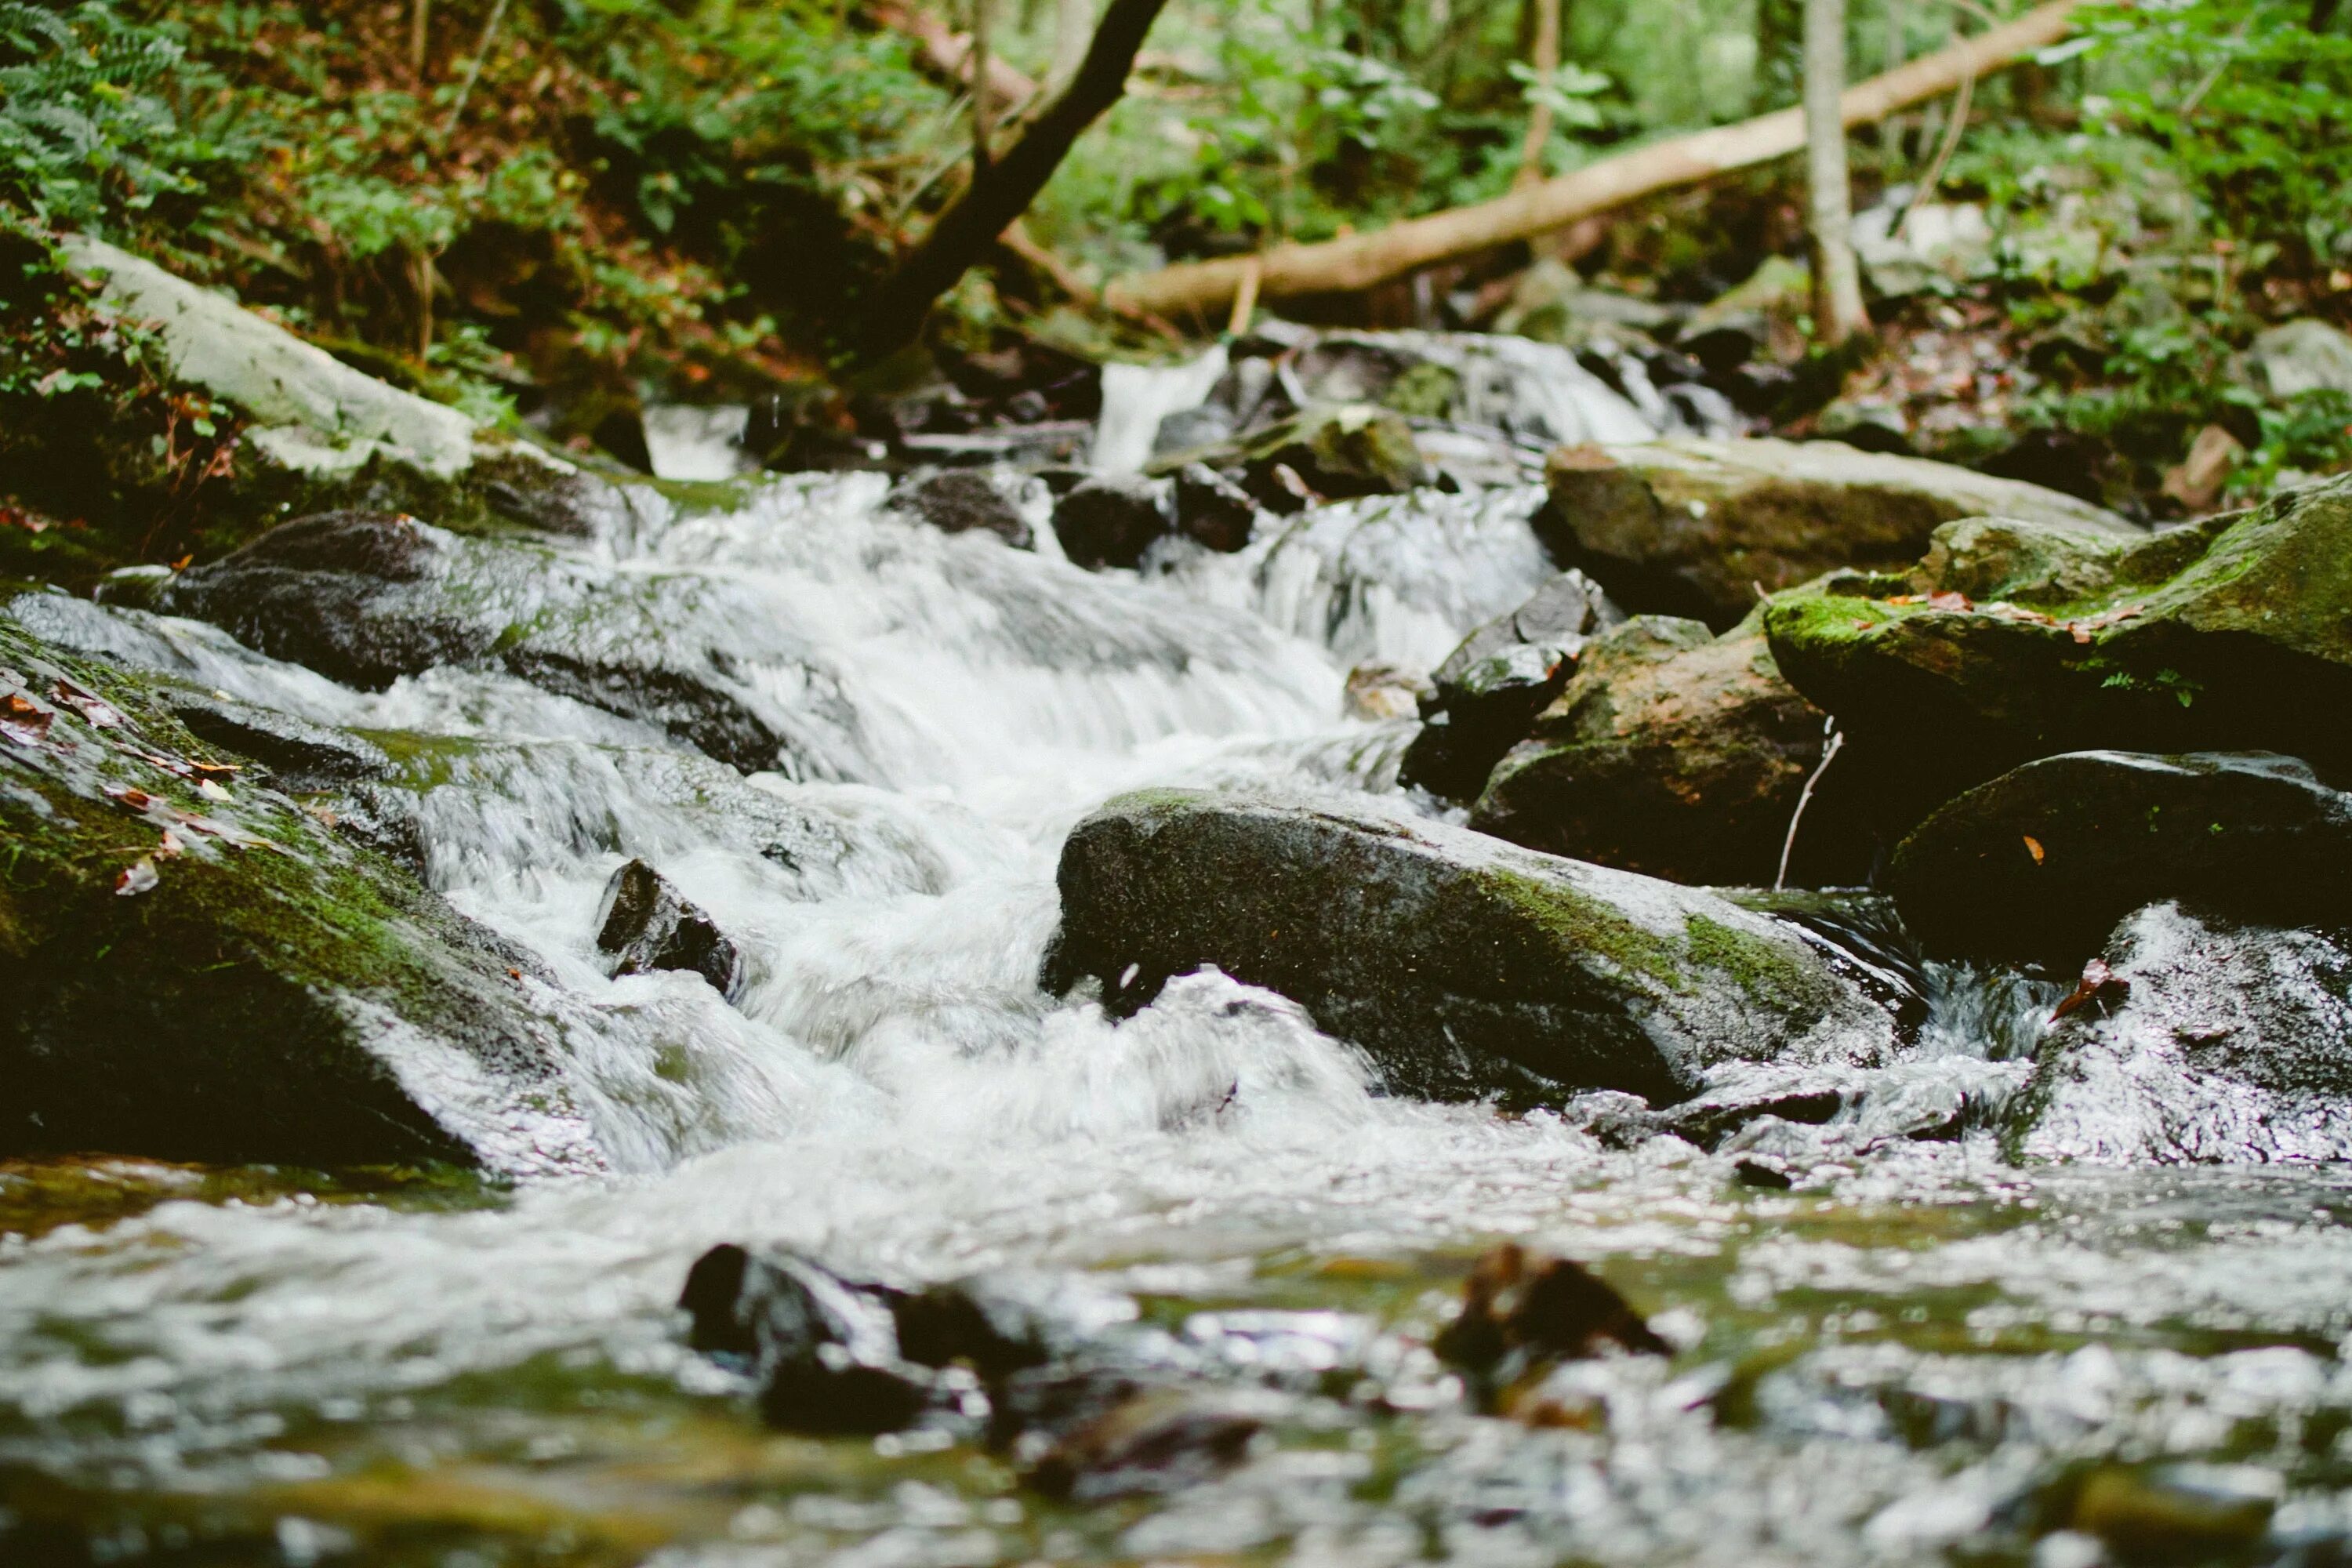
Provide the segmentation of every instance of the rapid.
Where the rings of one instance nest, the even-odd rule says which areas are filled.
[[[1082,572],[1061,558],[1033,480],[1034,552],[893,514],[880,475],[772,478],[718,509],[635,507],[565,551],[622,595],[646,577],[698,579],[740,620],[743,682],[791,733],[795,769],[750,779],[812,825],[801,853],[761,853],[667,735],[494,673],[445,667],[368,694],[250,652],[202,624],[73,605],[91,631],[236,699],[373,736],[415,783],[428,879],[463,912],[530,948],[580,1005],[572,1087],[609,1165],[486,1185],[424,1173],[332,1179],[117,1163],[121,1212],[0,1232],[0,1555],[12,1562],[983,1564],[1030,1560],[1710,1563],[1995,1561],[2084,1567],[2174,1542],[2268,1561],[2337,1562],[2352,1521],[2350,1183],[2339,1170],[2017,1170],[1976,1136],[1859,1152],[1836,1179],[1790,1193],[1741,1186],[1727,1162],[1668,1138],[1618,1151],[1557,1115],[1387,1097],[1371,1065],[1279,997],[1202,973],[1123,1025],[1038,988],[1063,837],[1108,795],[1150,784],[1268,787],[1388,799],[1410,724],[1345,715],[1351,667],[1432,668],[1470,627],[1520,603],[1552,570],[1525,523],[1542,494],[1526,484],[1318,507],[1225,557],[1172,542],[1136,571]],[[1233,1362],[1358,1369],[1380,1389],[1267,1387],[1268,1435],[1237,1470],[1165,1495],[1085,1508],[1030,1495],[1003,1457],[925,1436],[816,1440],[764,1434],[733,1376],[685,1349],[673,1304],[688,1264],[718,1241],[787,1244],[862,1277],[914,1284],[991,1269],[1030,1270]],[[1504,1236],[1541,1242],[1598,1267],[1679,1352],[1582,1368],[1584,1403],[1549,1428],[1475,1415],[1423,1346],[1476,1250]],[[605,975],[593,929],[605,880],[629,857],[654,863],[742,948],[749,980],[732,1006],[694,974]],[[1937,970],[1927,1050],[1998,1059],[2041,995],[2021,997]]]

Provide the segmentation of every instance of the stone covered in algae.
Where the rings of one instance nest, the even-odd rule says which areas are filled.
[[[1078,826],[1064,847],[1059,874],[1064,921],[1045,961],[1045,984],[1061,993],[1091,976],[1116,1014],[1148,1005],[1169,978],[1207,965],[1297,1000],[1323,1030],[1363,1047],[1396,1090],[1454,1098],[1499,1091],[1545,1100],[1580,1089],[1617,1089],[1667,1102],[1693,1091],[1707,1068],[1731,1058],[1876,1062],[1895,1042],[1895,1024],[1825,952],[1793,929],[1700,890],[1520,849],[1464,828],[1381,815],[1365,805],[1158,790],[1118,797]]]
[[[2305,757],[2326,768],[2352,764],[2352,478],[2287,492],[2252,511],[2217,518],[2136,542],[2085,531],[2042,531],[1996,519],[1947,524],[1909,577],[1833,579],[1824,592],[1780,599],[1768,609],[1765,626],[1780,669],[1796,689],[1857,734],[1885,738],[1947,757],[1961,784],[1976,782],[2037,755],[2099,748],[2162,752],[2261,748]]]
[[[336,1165],[444,1160],[516,1172],[595,1165],[601,1158],[560,1072],[561,1044],[533,1005],[543,986],[530,963],[383,857],[349,843],[289,797],[241,777],[240,759],[197,740],[158,699],[158,683],[47,645],[3,611],[0,617],[0,943],[10,978],[0,994],[1,1154],[99,1149],[166,1158]]]

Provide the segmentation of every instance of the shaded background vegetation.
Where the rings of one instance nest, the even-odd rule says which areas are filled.
[[[136,376],[136,334],[89,317],[39,254],[43,232],[83,227],[224,287],[364,368],[480,413],[630,458],[633,410],[644,397],[815,397],[858,299],[956,186],[970,140],[968,98],[922,62],[908,37],[848,0],[431,0],[420,21],[414,0],[32,4],[0,3],[0,198],[17,242],[1,284],[11,342],[0,397],[138,404],[173,462],[196,461],[208,410],[175,407]],[[2024,446],[2096,470],[2102,492],[2163,508],[2158,485],[2200,430],[2218,425],[2247,449],[2240,487],[2352,461],[2352,411],[2339,394],[2270,398],[2238,358],[2263,326],[2298,316],[2352,321],[2352,28],[2323,0],[2199,0],[2096,10],[2078,38],[1978,89],[1939,196],[1982,204],[1997,241],[1988,268],[1877,305],[1888,347],[1863,390],[1968,404],[1934,449],[1995,466]],[[1327,236],[1497,195],[1517,176],[1531,104],[1555,110],[1542,168],[1556,174],[1628,143],[1790,103],[1796,92],[1796,0],[1566,0],[1564,68],[1547,83],[1525,67],[1532,20],[1524,0],[1184,0],[1163,17],[1127,100],[1079,146],[1028,222],[1076,278]],[[1801,196],[1792,163],[1580,227],[1547,248],[1584,279],[1671,301],[1704,301],[1744,282],[1769,256],[1801,256]],[[1088,315],[1040,268],[1007,253],[966,279],[936,322],[935,347],[963,369],[1040,342],[1082,357],[1168,348],[1137,325]],[[1324,305],[1323,313],[1391,324],[1484,323],[1528,251],[1520,247],[1407,287]],[[1851,18],[1856,70],[1878,69],[1983,26],[1978,8],[1914,0],[1856,0]],[[1860,134],[1857,206],[1930,174],[1952,110],[1941,104]],[[998,0],[993,47],[1034,75],[1051,52],[1051,5]],[[1990,384],[1949,384],[1955,356],[1988,371]]]

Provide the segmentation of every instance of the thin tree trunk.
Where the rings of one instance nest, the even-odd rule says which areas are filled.
[[[989,92],[975,89],[971,95],[973,138],[972,162],[975,178],[984,174],[992,161],[992,122]],[[986,82],[990,59],[990,0],[971,0],[972,19],[971,32],[971,79],[976,82]]]
[[[1539,87],[1548,90],[1555,80],[1559,60],[1561,0],[1528,0],[1535,13],[1534,35],[1530,48],[1530,64]],[[1549,142],[1553,128],[1553,112],[1549,101],[1538,100],[1533,108],[1527,129],[1517,183],[1522,186],[1538,183],[1543,177],[1543,154]]]
[[[430,0],[412,0],[409,52],[412,69],[421,77],[425,69],[427,48]]]
[[[1131,64],[1167,0],[1111,0],[1076,74],[1067,89],[1043,107],[1003,155],[976,176],[937,221],[927,237],[877,290],[867,312],[859,344],[867,354],[888,353],[917,338],[932,302],[953,285],[1014,218],[1022,215],[1050,178],[1079,135],[1122,96]]]
[[[1191,262],[1116,280],[1105,291],[1108,302],[1174,319],[1213,312],[1229,305],[1246,267],[1260,268],[1261,299],[1366,289],[1425,266],[1539,235],[1640,198],[1788,155],[1805,146],[1803,115],[1793,109],[1657,142],[1485,203],[1402,222],[1382,229],[1316,244],[1278,246],[1254,258]],[[1984,75],[2065,37],[2080,0],[2054,0],[2019,18],[1848,89],[1842,103],[1847,127],[1875,122],[1887,115],[1953,90],[1962,79]]]
[[[1846,74],[1845,0],[1805,0],[1803,107],[1806,136],[1814,329],[1817,341],[1834,349],[1869,327],[1851,239],[1852,214],[1846,132],[1842,103]]]

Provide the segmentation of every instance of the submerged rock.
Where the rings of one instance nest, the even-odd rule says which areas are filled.
[[[1367,403],[1312,406],[1221,447],[1177,454],[1160,462],[1154,471],[1176,471],[1196,463],[1241,470],[1244,489],[1259,503],[1280,512],[1297,512],[1310,496],[1339,499],[1404,492],[1426,482],[1429,471],[1408,423],[1396,413]]]
[[[888,1300],[877,1289],[854,1284],[807,1259],[790,1254],[753,1255],[738,1247],[723,1244],[702,1256],[690,1270],[678,1304],[690,1314],[689,1345],[698,1350],[745,1357],[760,1384],[761,1411],[770,1424],[787,1430],[825,1434],[879,1434],[906,1428],[947,1393],[932,1371],[904,1357]]]
[[[2116,930],[2105,949],[2105,970],[2048,1030],[2008,1141],[2013,1157],[2106,1163],[2259,1163],[2338,1160],[2352,1156],[2352,943],[2343,933],[2241,925],[2189,912],[2168,901],[2135,912]]]
[[[2067,495],[1938,463],[1865,451],[1833,442],[1792,443],[1773,439],[1711,441],[1678,438],[1628,446],[1569,447],[1554,454],[1548,466],[1547,542],[1560,563],[1583,568],[1631,609],[1696,617],[1720,629],[1741,620],[1762,594],[1776,594],[1838,568],[1898,568],[1915,561],[1939,523],[1984,514],[2137,538],[2138,531],[2112,515]]]
[[[0,1148],[11,1152],[102,1148],[170,1158],[322,1165],[447,1161],[515,1172],[594,1166],[601,1157],[564,1080],[559,1028],[541,1015],[537,965],[461,917],[395,864],[349,843],[286,796],[249,780],[237,760],[195,739],[136,678],[42,644],[0,615],[0,826],[10,847],[10,876],[0,889],[0,943],[10,974],[0,993],[0,1075],[10,1086],[0,1117]]]
[[[987,473],[974,468],[950,468],[909,479],[892,492],[889,505],[946,532],[984,531],[993,533],[1016,548],[1032,549],[1034,537],[1028,521]]]
[[[604,891],[595,921],[598,948],[611,959],[611,973],[621,975],[667,969],[698,973],[730,1002],[737,998],[743,980],[741,953],[704,910],[682,896],[660,873],[642,859],[632,858],[614,872]]]
[[[1792,930],[1702,891],[1520,849],[1470,831],[1339,805],[1156,790],[1117,798],[1079,825],[1065,846],[1058,873],[1064,916],[1042,978],[1056,993],[1095,978],[1114,1014],[1129,1015],[1152,1001],[1169,978],[1207,965],[1297,1000],[1321,1029],[1365,1048],[1397,1091],[1456,1097],[1506,1090],[1551,1100],[1574,1089],[1619,1089],[1664,1103],[1697,1089],[1707,1068],[1730,1058],[1874,1061],[1893,1044],[1895,1026],[1830,955]]]
[[[535,542],[460,537],[400,514],[341,510],[286,522],[215,563],[180,574],[156,594],[155,607],[215,622],[251,647],[367,689],[441,664],[490,663],[552,692],[656,726],[718,759],[744,769],[837,767],[838,735],[817,735],[842,718],[804,649],[764,606],[718,575],[622,573]],[[782,666],[808,691],[790,712],[760,696],[754,665]],[[800,727],[810,745],[795,745],[787,727]]]
[[[2119,919],[2143,905],[2175,898],[2220,913],[2281,925],[2352,922],[2352,795],[2325,786],[2300,760],[2264,753],[2195,753],[2169,756],[2085,751],[2032,762],[1948,802],[1900,844],[1888,868],[1887,881],[1912,931],[1939,953],[2000,960],[2041,961],[2069,970],[2095,952]]]
[[[1939,529],[1927,556],[1906,579],[1831,579],[1824,592],[1782,597],[1767,611],[1766,626],[1779,667],[1796,689],[1853,731],[1936,761],[1950,784],[1945,795],[2038,755],[2099,748],[2147,752],[2269,750],[2308,758],[2324,768],[2352,764],[2352,727],[2340,722],[2352,696],[2352,478],[2284,494],[2251,512],[2224,516],[2137,542],[2094,532],[2040,529],[1988,518]]]
[[[1556,575],[1517,609],[1474,630],[1433,674],[1433,696],[1423,704],[1424,727],[1404,755],[1402,780],[1454,800],[1475,797],[1496,761],[1527,733],[1529,722],[1566,685],[1589,638],[1623,621],[1623,616],[1591,579],[1572,570]]]
[[[1055,1444],[1028,1472],[1027,1481],[1045,1497],[1084,1504],[1124,1497],[1165,1494],[1203,1482],[1244,1461],[1265,1423],[1263,1415],[1233,1394],[1158,1388],[1134,1394]]]
[[[1514,1380],[1504,1369],[1515,1360],[1526,1365],[1550,1360],[1589,1358],[1612,1348],[1634,1353],[1670,1354],[1670,1348],[1612,1286],[1570,1258],[1528,1251],[1516,1243],[1503,1243],[1480,1258],[1465,1284],[1463,1309],[1432,1343],[1444,1359],[1489,1378]]]
[[[1751,885],[1772,883],[1799,801],[1822,761],[1827,739],[1824,716],[1782,679],[1755,616],[1719,638],[1696,621],[1642,616],[1594,639],[1583,651],[1576,674],[1533,724],[1528,737],[1495,765],[1470,816],[1473,827],[1537,849],[1682,881]],[[1802,882],[1859,879],[1868,863],[1845,802],[1849,783],[1833,764],[1807,810],[1792,871]]]
[[[1150,545],[1170,531],[1170,523],[1152,484],[1136,477],[1089,479],[1075,487],[1056,503],[1052,524],[1066,556],[1075,564],[1091,569],[1107,566],[1134,568]]]

